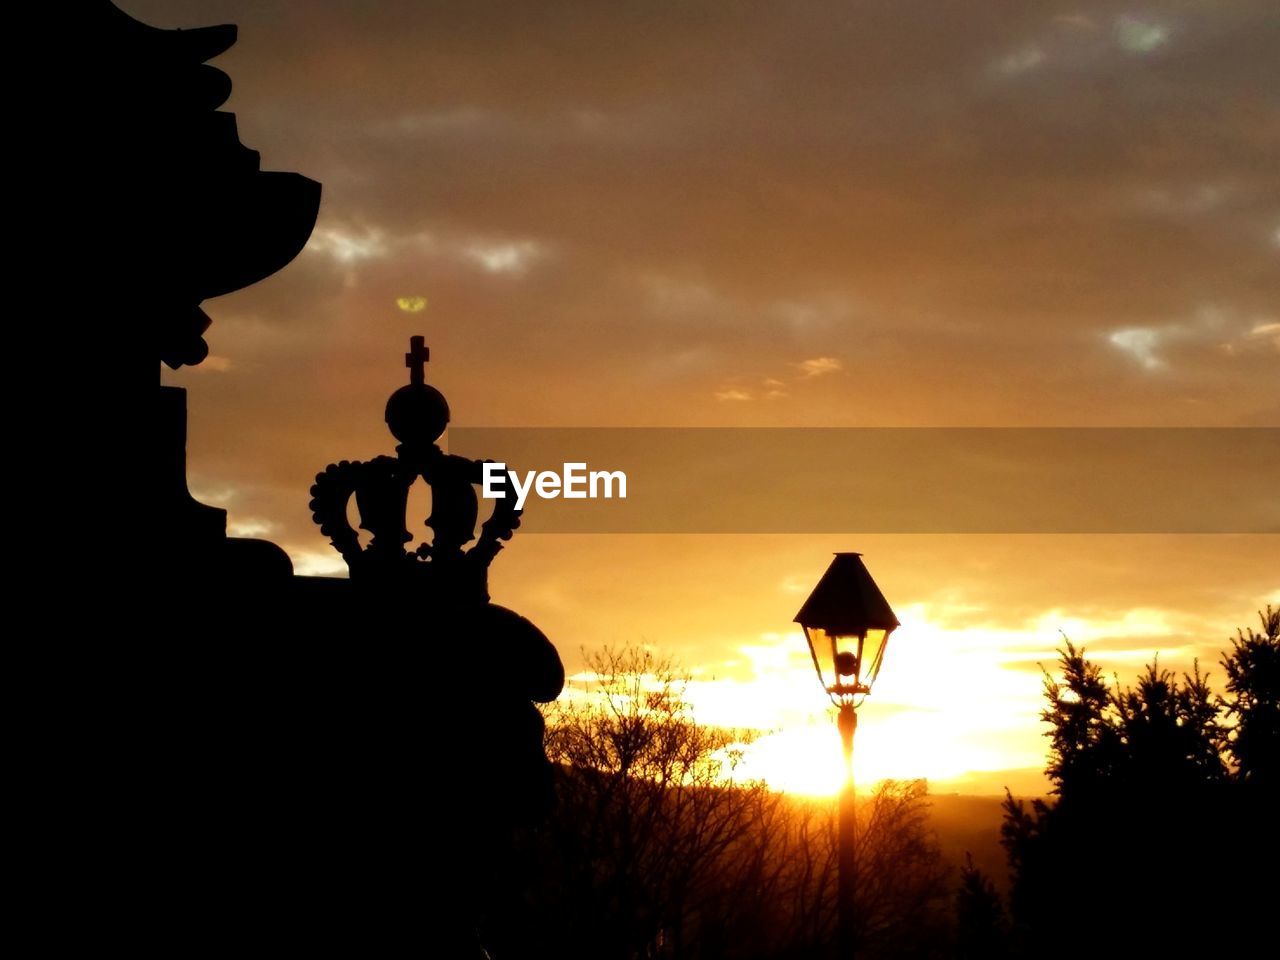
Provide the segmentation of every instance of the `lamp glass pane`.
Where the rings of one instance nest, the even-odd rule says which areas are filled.
[[[869,629],[863,642],[862,659],[860,665],[859,678],[860,682],[869,686],[875,679],[880,669],[888,638],[888,632],[882,629]]]
[[[835,664],[835,649],[832,638],[826,631],[819,627],[804,626],[806,637],[824,689],[833,685],[836,681]]]

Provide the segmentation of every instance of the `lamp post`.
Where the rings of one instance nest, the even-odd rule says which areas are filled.
[[[833,703],[838,707],[838,724],[844,752],[845,780],[839,799],[838,854],[838,922],[841,957],[851,960],[855,953],[855,844],[856,822],[852,758],[858,708],[878,675],[890,633],[900,624],[857,553],[836,553],[833,561],[794,619],[802,626],[820,682]]]

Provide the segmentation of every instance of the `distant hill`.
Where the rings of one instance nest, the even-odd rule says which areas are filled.
[[[1006,787],[1017,798],[1027,800],[1048,795],[1050,786],[1041,767],[990,772],[978,772],[954,780],[930,782],[931,818],[943,856],[958,874],[967,852],[972,856],[974,864],[990,878],[1002,894],[1007,892],[1009,877],[1005,852],[1000,843],[1000,828],[1003,818],[1002,806]]]
[[[1003,797],[1007,788],[1018,798],[1042,797],[1048,795],[1051,786],[1042,766],[994,771],[979,771],[944,780],[930,780],[930,792],[938,794],[955,794],[971,796],[982,796],[986,795]]]
[[[967,852],[972,856],[974,864],[988,876],[1003,894],[1008,885],[1008,869],[1004,851],[1000,844],[1000,827],[1003,817],[1001,806],[1004,797],[948,794],[935,794],[931,792],[931,823],[937,834],[939,847],[944,857],[952,867],[957,880]]]

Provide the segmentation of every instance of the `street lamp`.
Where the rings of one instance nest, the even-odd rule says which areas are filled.
[[[862,561],[860,553],[838,553],[794,619],[801,624],[821,685],[838,709],[838,720],[845,760],[845,781],[839,800],[838,917],[841,954],[846,960],[854,956],[855,809],[852,759],[853,739],[857,724],[856,710],[878,676],[889,637],[899,622]]]

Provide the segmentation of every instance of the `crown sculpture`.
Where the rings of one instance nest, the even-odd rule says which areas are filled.
[[[439,391],[425,382],[425,365],[430,356],[422,336],[413,336],[404,362],[410,371],[410,382],[390,395],[384,418],[391,433],[400,441],[395,456],[380,456],[368,461],[343,461],[330,465],[315,478],[310,505],[316,523],[346,561],[353,582],[410,585],[452,605],[488,602],[487,568],[520,523],[513,492],[501,497],[476,539],[478,504],[476,489],[481,483],[483,462],[443,453],[437,443],[451,417],[447,401]],[[424,524],[433,531],[433,539],[411,552],[404,546],[413,539],[406,526],[409,490],[420,477],[432,490],[432,511]],[[365,545],[348,521],[348,505],[354,495],[360,528],[371,535]]]
[[[498,500],[493,513],[475,537],[483,462],[444,453],[436,443],[450,420],[449,406],[441,393],[425,382],[424,368],[429,355],[422,336],[413,336],[405,359],[411,382],[392,393],[384,419],[397,440],[396,455],[332,464],[317,476],[310,505],[316,523],[347,562],[353,591],[392,601],[381,607],[384,626],[401,623],[406,610],[439,637],[466,635],[473,643],[437,647],[436,657],[454,657],[458,663],[502,665],[488,674],[485,709],[468,713],[472,737],[449,765],[471,787],[467,811],[458,815],[458,824],[470,823],[476,830],[461,829],[464,836],[492,834],[492,824],[511,818],[535,818],[547,809],[552,792],[551,769],[543,748],[543,721],[533,703],[553,701],[563,689],[564,669],[554,645],[532,621],[490,601],[487,584],[488,566],[520,523],[513,491]],[[406,528],[409,489],[420,477],[432,490],[432,509],[424,524],[433,530],[433,539],[411,552],[405,546],[413,539]],[[352,497],[367,544],[346,518]]]

